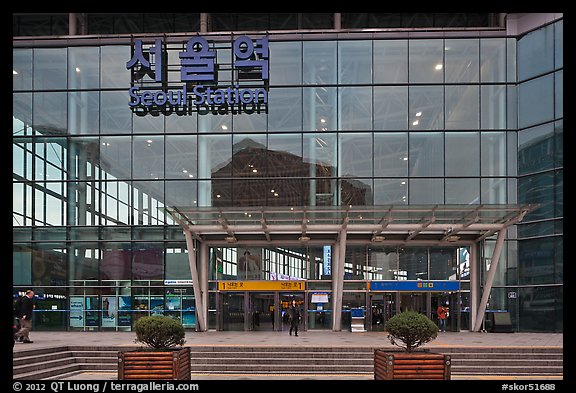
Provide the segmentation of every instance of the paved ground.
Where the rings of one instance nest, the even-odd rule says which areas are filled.
[[[196,332],[190,331],[185,335],[186,346],[218,345],[225,346],[231,345],[242,346],[276,346],[280,345],[305,346],[315,345],[331,347],[342,346],[391,347],[385,332],[353,332],[311,331],[300,332],[299,337],[290,336],[287,332]],[[563,333],[507,333],[447,332],[441,334],[434,340],[423,347],[433,349],[458,346],[467,347],[473,346],[482,347],[505,346],[563,347]],[[35,342],[31,344],[15,343],[14,352],[34,348],[74,345],[85,345],[128,346],[141,345],[134,342],[135,334],[131,332],[49,332],[31,331],[30,338]],[[194,374],[193,380],[207,380],[224,379],[231,380],[318,379],[365,379],[360,377],[338,376],[322,376],[250,375],[230,375],[226,376],[205,374]],[[527,380],[548,379],[563,380],[563,378],[537,375],[526,377],[494,376],[478,376],[453,376],[453,379],[498,380],[520,379]],[[87,372],[65,378],[71,380],[117,380],[117,372]],[[373,375],[364,378],[372,380]]]

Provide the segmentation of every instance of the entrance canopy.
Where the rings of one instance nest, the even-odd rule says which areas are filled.
[[[297,207],[192,207],[173,206],[164,208],[182,228],[198,240],[202,241],[235,243],[247,241],[254,242],[282,242],[291,241],[296,242],[335,241],[344,230],[349,243],[357,241],[388,244],[417,243],[439,243],[478,242],[495,234],[499,231],[522,220],[525,214],[537,207],[533,204],[511,205],[396,205],[374,206],[319,206]]]

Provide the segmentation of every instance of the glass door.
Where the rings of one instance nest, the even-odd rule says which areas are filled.
[[[245,323],[244,313],[245,309],[244,300],[245,299],[244,292],[227,292],[222,294],[222,331],[245,331],[244,325]]]
[[[251,322],[250,326],[250,330],[255,331],[274,331],[274,292],[249,292],[250,300],[249,317]]]

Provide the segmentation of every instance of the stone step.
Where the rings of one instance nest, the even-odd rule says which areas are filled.
[[[201,374],[245,374],[260,375],[273,374],[360,375],[364,376],[373,374],[374,349],[365,347],[273,347],[197,346],[191,348],[191,359],[192,373]],[[442,353],[450,354],[452,361],[451,372],[455,375],[528,375],[532,374],[549,375],[563,375],[563,348],[489,348],[485,347],[475,348],[450,347],[441,349]],[[50,379],[86,371],[100,371],[113,372],[117,371],[118,351],[134,350],[141,347],[73,347],[33,349],[14,353],[13,362],[13,379]]]

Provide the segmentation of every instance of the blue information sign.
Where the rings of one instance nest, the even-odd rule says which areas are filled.
[[[403,280],[393,280],[391,281],[370,281],[370,291],[456,291],[460,290],[460,281],[420,280],[411,281]]]

